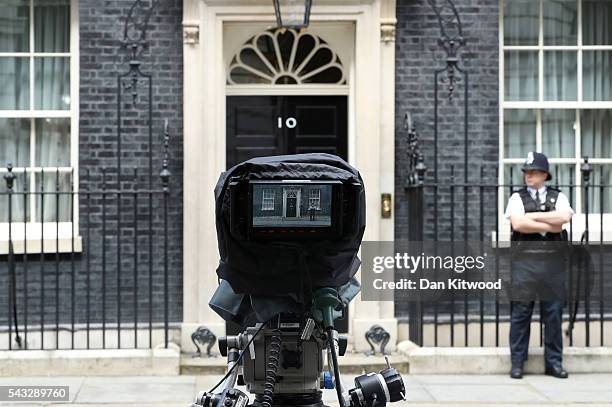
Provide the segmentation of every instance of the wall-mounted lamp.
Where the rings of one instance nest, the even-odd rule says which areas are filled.
[[[311,12],[312,0],[274,0],[274,6],[277,23],[278,28],[290,28],[298,30],[308,27]]]
[[[384,193],[382,194],[381,195],[381,216],[384,220],[385,219],[391,218],[392,212],[392,198],[390,193]]]

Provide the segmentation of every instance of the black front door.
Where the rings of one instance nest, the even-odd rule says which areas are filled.
[[[227,168],[251,158],[261,156],[316,152],[332,153],[347,160],[347,96],[227,96],[226,158]]]
[[[230,168],[236,164],[254,157],[262,156],[317,152],[333,153],[346,160],[348,159],[348,117],[346,96],[228,96],[226,102],[226,167]],[[287,198],[286,217],[297,217],[297,198]],[[336,322],[337,329],[343,333],[348,332],[348,321],[346,317]],[[227,327],[227,335],[236,334],[241,331],[239,326],[229,323]]]
[[[297,198],[295,197],[287,197],[286,202],[286,215],[284,215],[288,218],[293,218],[297,217]]]

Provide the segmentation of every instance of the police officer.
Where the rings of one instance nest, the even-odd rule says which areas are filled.
[[[310,218],[310,221],[315,221],[316,219],[316,211],[317,209],[314,203],[310,203],[308,209],[309,214]]]
[[[537,152],[529,152],[523,167],[525,186],[510,197],[505,214],[506,219],[510,220],[513,232],[512,273],[513,280],[511,309],[510,344],[512,368],[509,375],[517,380],[523,377],[523,361],[527,360],[531,320],[536,297],[540,302],[540,316],[544,325],[545,373],[556,378],[567,378],[568,374],[562,365],[562,311],[565,302],[564,275],[565,270],[564,257],[559,253],[558,244],[556,254],[537,249],[539,245],[544,245],[550,241],[567,241],[567,233],[562,226],[569,222],[574,213],[566,196],[557,189],[545,186],[545,182],[552,179],[549,169],[548,159],[545,155]],[[523,247],[515,252],[516,246]]]

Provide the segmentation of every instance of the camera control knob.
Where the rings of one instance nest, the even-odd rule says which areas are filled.
[[[390,398],[388,401],[391,402],[399,401],[404,399],[405,392],[405,388],[403,380],[399,372],[394,368],[390,367],[381,371],[380,374],[384,379],[388,389],[388,393]]]

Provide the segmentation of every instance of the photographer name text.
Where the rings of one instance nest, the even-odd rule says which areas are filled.
[[[469,281],[459,278],[450,278],[445,281],[434,281],[420,277],[418,281],[406,279],[401,279],[398,281],[386,281],[382,279],[374,279],[373,286],[376,290],[486,290],[502,290],[502,280],[490,281]]]

